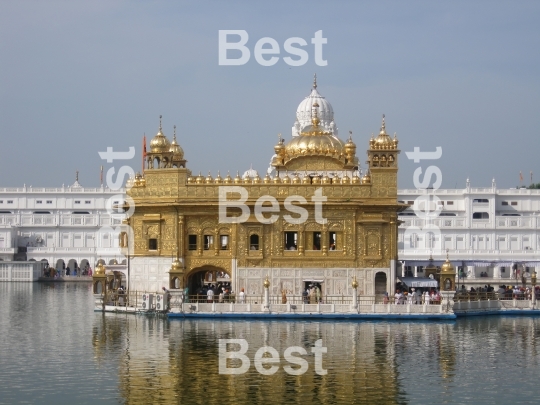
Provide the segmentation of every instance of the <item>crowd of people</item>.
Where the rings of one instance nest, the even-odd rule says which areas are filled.
[[[441,299],[440,292],[437,290],[432,288],[423,290],[421,289],[411,288],[410,290],[398,288],[394,296],[394,305],[415,304],[439,304]],[[388,292],[386,292],[383,301],[386,304],[390,303],[390,298]]]
[[[320,284],[316,283],[312,284],[309,284],[305,291],[303,293],[303,302],[307,304],[316,304],[321,302],[322,300],[322,296]]]
[[[88,263],[87,263],[82,270],[77,264],[74,265],[72,270],[68,265],[67,268],[64,262],[61,270],[51,266],[46,262],[43,272],[43,276],[49,278],[58,278],[64,276],[92,276],[93,272],[92,269]]]
[[[186,298],[186,302],[189,302],[193,300],[201,302],[205,301],[204,297],[206,297],[206,302],[210,303],[215,302],[221,303],[226,302],[234,302],[236,298],[233,293],[230,283],[224,282],[225,283],[209,284],[205,285],[196,291],[195,297],[189,295],[189,289],[187,286],[184,290],[184,294]],[[245,294],[243,288],[238,296],[239,302],[243,302],[245,299]]]

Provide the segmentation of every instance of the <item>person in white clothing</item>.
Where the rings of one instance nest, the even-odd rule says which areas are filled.
[[[430,302],[430,296],[428,291],[426,291],[424,295],[424,302],[427,306]]]
[[[398,305],[403,303],[403,296],[400,290],[397,290],[395,294],[395,305]]]
[[[245,301],[245,295],[244,288],[242,288],[239,294],[239,303],[244,303]]]
[[[208,288],[207,295],[207,299],[208,303],[212,303],[213,301],[214,292],[212,288],[210,288],[212,287]]]

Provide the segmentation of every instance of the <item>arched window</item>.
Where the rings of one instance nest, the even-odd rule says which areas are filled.
[[[250,237],[250,250],[259,250],[259,235],[255,234],[252,234]]]

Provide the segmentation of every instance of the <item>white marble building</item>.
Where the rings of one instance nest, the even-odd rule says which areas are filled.
[[[98,259],[103,259],[108,265],[116,261],[121,264],[125,258],[121,256],[118,246],[118,233],[112,229],[121,224],[124,215],[115,211],[113,207],[117,204],[124,204],[124,190],[112,190],[106,187],[94,188],[84,188],[76,181],[73,185],[59,188],[40,188],[23,186],[19,188],[0,188],[0,259],[4,261],[45,261],[60,270],[68,266],[72,269],[77,265],[83,269],[87,262],[93,268]]]
[[[536,266],[536,272],[540,271],[540,190],[528,189],[497,189],[494,180],[489,188],[473,188],[467,180],[465,189],[415,190],[400,190],[398,193],[400,202],[411,204],[411,208],[401,213],[400,218],[403,222],[399,229],[398,250],[402,267],[397,271],[404,275],[421,276],[431,253],[436,265],[442,262],[448,249],[451,261],[463,270],[464,284],[502,284],[511,280],[521,282],[520,274],[529,277]],[[426,219],[426,208],[431,211],[430,218]]]

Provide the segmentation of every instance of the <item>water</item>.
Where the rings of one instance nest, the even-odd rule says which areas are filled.
[[[279,404],[392,403],[431,404],[440,403],[479,404],[536,403],[540,355],[540,318],[520,317],[492,317],[464,319],[453,322],[353,322],[168,320],[153,316],[102,314],[93,312],[90,285],[78,284],[0,283],[0,403],[109,404],[151,404],[156,403],[207,404],[250,403]],[[244,375],[219,375],[218,347],[219,339],[245,339],[250,347],[246,353],[252,365]],[[264,345],[274,347],[280,355],[279,371],[272,375],[261,375],[252,363],[256,351]],[[290,345],[306,348],[307,371],[302,375],[289,375],[284,370],[284,352]],[[316,358],[309,350],[320,338],[328,353],[322,355],[322,368],[327,369],[327,375],[319,375],[315,369]],[[229,366],[240,366],[240,361],[234,360]]]

